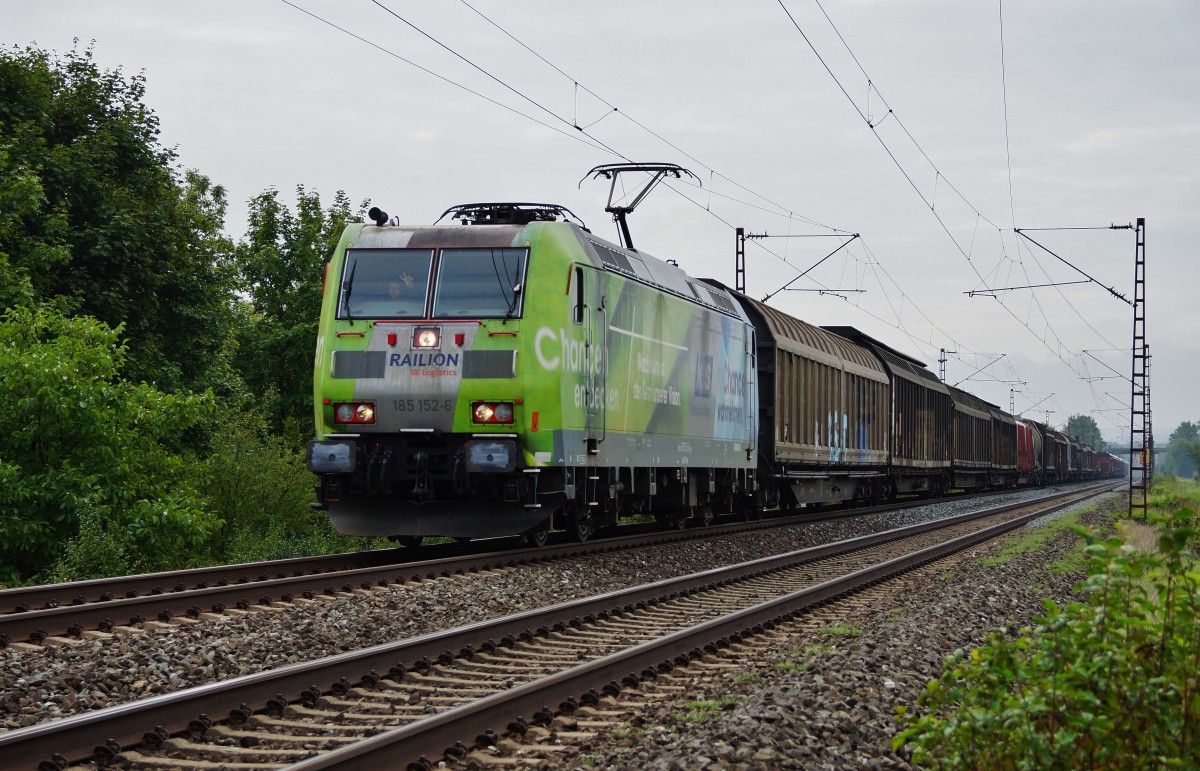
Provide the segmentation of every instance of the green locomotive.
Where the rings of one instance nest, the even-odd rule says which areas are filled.
[[[671,264],[596,237],[566,209],[547,204],[487,203],[453,207],[442,216],[459,223],[403,228],[373,208],[374,223],[348,225],[326,270],[314,373],[316,440],[308,444],[308,468],[319,476],[319,501],[340,533],[389,536],[413,544],[425,536],[482,537],[522,534],[540,544],[551,527],[570,530],[581,541],[626,514],[649,513],[672,525],[710,521],[713,514],[755,505],[758,434],[755,330],[744,311],[723,287],[691,278]]]

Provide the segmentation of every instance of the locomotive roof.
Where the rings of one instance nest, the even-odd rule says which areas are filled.
[[[363,225],[352,238],[353,248],[385,248],[490,247],[501,248],[510,247],[524,227],[519,225],[491,225],[484,227],[467,227],[459,225],[413,227],[405,226],[385,226]]]
[[[580,240],[606,270],[624,275],[731,316],[742,318],[737,308],[728,296],[705,285],[706,280],[695,280],[674,263],[661,260],[643,252],[625,249],[585,231],[576,230]]]
[[[727,294],[689,276],[673,262],[664,261],[644,252],[626,249],[596,236],[579,224],[567,220],[556,221],[540,216],[533,216],[524,224],[496,224],[494,220],[451,225],[409,226],[360,224],[350,240],[352,248],[449,248],[486,247],[503,248],[515,245],[527,227],[569,228],[577,237],[581,245],[603,269],[617,273],[733,317],[742,318],[740,311]],[[484,204],[472,204],[467,207],[480,207]],[[514,204],[513,206],[534,206],[529,204]],[[492,207],[502,206],[498,204],[487,204]],[[454,213],[459,206],[446,213]]]

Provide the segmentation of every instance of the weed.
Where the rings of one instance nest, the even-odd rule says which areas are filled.
[[[862,631],[857,627],[843,623],[839,624],[819,630],[819,633],[823,635],[853,637],[861,637]]]
[[[893,749],[910,746],[914,763],[927,768],[1184,768],[1200,755],[1199,704],[1194,665],[1200,657],[1200,573],[1196,573],[1193,545],[1200,536],[1196,515],[1200,509],[1200,488],[1172,483],[1153,498],[1177,509],[1152,508],[1151,517],[1162,524],[1154,551],[1134,548],[1117,536],[1101,538],[1086,528],[1074,528],[1086,541],[1088,601],[1060,607],[1047,599],[1044,613],[1032,629],[994,631],[985,645],[968,653],[958,649],[948,660],[941,678],[930,682],[918,701],[924,712],[898,710],[905,727],[893,740]]]
[[[715,716],[718,711],[732,707],[740,701],[737,697],[729,696],[723,696],[717,700],[689,700],[686,704],[688,711],[684,713],[677,713],[676,718],[683,722],[696,722],[709,719]]]

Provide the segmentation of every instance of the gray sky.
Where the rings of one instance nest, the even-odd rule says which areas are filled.
[[[697,275],[733,283],[734,225],[774,236],[747,246],[748,291],[757,298],[774,292],[841,243],[835,238],[776,238],[843,230],[863,235],[792,286],[866,291],[839,295],[784,291],[771,303],[813,324],[850,324],[938,368],[939,348],[949,349],[948,382],[959,382],[1003,353],[1004,357],[961,385],[991,402],[1031,414],[1061,425],[1071,413],[1091,413],[1109,439],[1128,440],[1129,383],[1110,371],[1130,373],[1131,309],[1094,283],[999,293],[1001,300],[964,295],[969,290],[1079,280],[1083,277],[1011,229],[1124,225],[1145,216],[1154,427],[1159,444],[1180,421],[1200,419],[1194,386],[1200,367],[1200,285],[1194,245],[1200,217],[1200,5],[1193,0],[962,2],[958,0],[741,0],[734,2],[615,0],[593,3],[381,0],[395,15],[369,0],[294,0],[296,5],[376,45],[377,49],[277,0],[1,2],[4,43],[63,50],[92,41],[100,64],[147,74],[147,101],[161,119],[162,142],[229,192],[229,233],[243,235],[248,198],[273,186],[291,202],[295,186],[376,203],[406,224],[430,223],[453,204],[493,200],[565,204],[601,236],[618,239],[604,208],[608,183],[579,180],[595,165],[628,159],[680,163],[704,184],[657,189],[629,219],[637,247]],[[1134,238],[1131,230],[1030,233],[1038,242],[1103,283],[1132,298]],[[474,64],[467,64],[396,17],[400,16]]]

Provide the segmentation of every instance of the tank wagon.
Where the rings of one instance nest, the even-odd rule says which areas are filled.
[[[341,533],[391,537],[412,545],[425,536],[480,537],[519,535],[541,544],[550,528],[566,529],[581,541],[627,514],[648,513],[671,527],[709,523],[714,515],[822,503],[867,503],[906,494],[937,496],[949,490],[1057,483],[1117,471],[1119,459],[1099,471],[1093,450],[1042,424],[1017,418],[965,391],[941,383],[922,363],[851,327],[816,327],[714,281],[690,277],[675,264],[632,249],[623,221],[625,247],[597,237],[569,210],[552,204],[480,203],[452,207],[432,226],[401,226],[373,208],[370,222],[348,225],[326,268],[314,370],[316,439],[308,444],[307,465],[318,477],[318,503]]]

